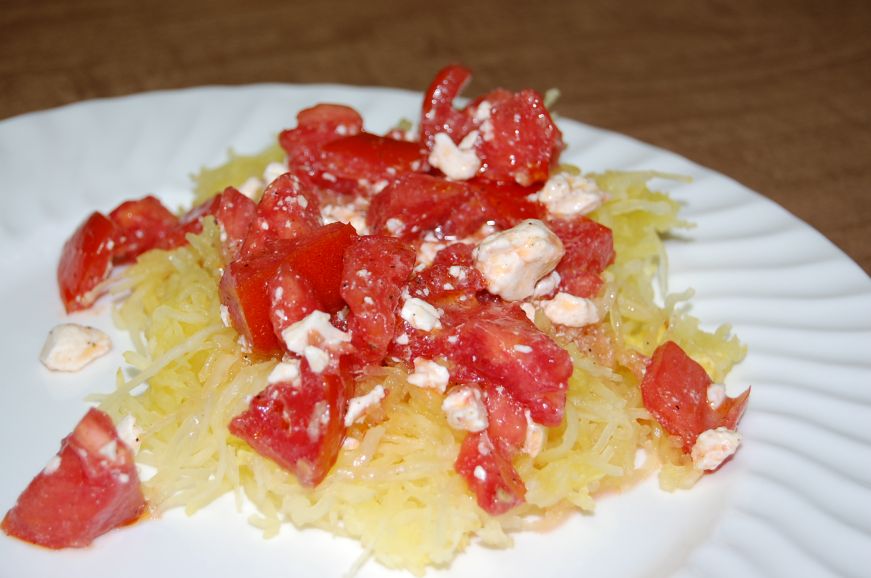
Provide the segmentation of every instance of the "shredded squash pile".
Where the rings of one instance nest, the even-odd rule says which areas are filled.
[[[572,511],[593,511],[596,493],[627,488],[658,469],[663,489],[690,487],[700,476],[684,453],[643,408],[639,386],[645,360],[661,342],[673,339],[718,382],[745,353],[727,326],[707,334],[681,306],[690,295],[669,296],[662,307],[654,302],[654,282],[666,266],[662,235],[673,228],[687,225],[678,219],[678,203],[646,186],[655,173],[610,172],[594,176],[610,200],[590,216],[613,230],[617,260],[606,272],[600,306],[609,312],[600,324],[571,336],[555,332],[541,311],[535,323],[569,351],[574,363],[563,425],[548,432],[543,451],[534,458],[524,454],[514,462],[527,487],[526,504],[495,518],[482,511],[453,466],[464,434],[448,427],[438,391],[411,386],[402,368],[373,368],[358,383],[358,392],[381,384],[392,393],[385,399],[386,420],[372,428],[356,423],[347,434],[360,444],[346,444],[328,478],[313,490],[300,486],[294,477],[229,434],[227,425],[263,387],[276,360],[255,359],[244,353],[235,331],[221,322],[218,286],[222,268],[219,230],[210,217],[200,235],[190,237],[190,245],[168,252],[157,250],[142,255],[113,288],[122,296],[114,312],[116,324],[131,333],[136,347],[124,357],[130,367],[118,374],[116,392],[100,398],[101,408],[117,419],[131,413],[143,431],[138,461],[158,471],[143,487],[155,513],[182,506],[190,515],[228,491],[248,497],[260,511],[249,520],[272,537],[286,521],[298,527],[316,527],[359,540],[367,553],[386,566],[422,573],[427,566],[445,566],[474,539],[493,547],[509,547],[512,531],[551,527]],[[203,172],[197,190],[214,192],[258,173],[278,153],[272,148],[259,157],[236,157],[223,167]],[[646,459],[636,467],[638,449],[645,450]]]

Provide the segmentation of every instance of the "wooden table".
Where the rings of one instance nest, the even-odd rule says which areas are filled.
[[[443,0],[424,3],[402,0],[335,1],[201,0],[118,2],[111,0],[0,0],[0,118],[84,99],[207,84],[332,82],[423,89],[436,69],[453,60],[465,63],[477,73],[470,94],[494,87],[561,87],[559,110],[565,116],[635,136],[731,176],[776,201],[826,235],[869,272],[871,267],[871,2],[866,0],[654,1]]]

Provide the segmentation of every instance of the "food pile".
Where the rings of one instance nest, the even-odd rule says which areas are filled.
[[[342,104],[320,104],[298,113],[296,127],[282,131],[276,147],[200,174],[195,208],[177,216],[151,195],[90,216],[65,244],[57,274],[66,311],[87,309],[108,290],[116,298],[115,322],[132,335],[136,350],[125,355],[132,379],[119,372],[117,391],[100,399],[3,520],[6,533],[53,548],[80,546],[147,511],[155,515],[180,505],[192,513],[227,492],[244,493],[260,510],[250,521],[272,536],[284,522],[355,537],[380,563],[421,573],[428,565],[447,565],[473,538],[492,546],[507,547],[515,530],[550,527],[572,511],[592,511],[597,493],[629,487],[658,468],[664,489],[686,488],[730,457],[741,441],[735,429],[749,394],[729,398],[720,382],[745,352],[726,327],[705,333],[680,305],[688,296],[669,296],[658,306],[652,284],[665,259],[661,235],[679,225],[676,202],[646,186],[655,173],[588,174],[558,162],[565,143],[540,94],[532,90],[488,92],[458,109],[454,102],[471,76],[467,69],[452,65],[439,72],[424,97],[418,131],[403,122],[385,136],[366,132],[361,114]],[[155,472],[143,482],[132,464],[136,463]],[[77,507],[55,509],[75,494]]]

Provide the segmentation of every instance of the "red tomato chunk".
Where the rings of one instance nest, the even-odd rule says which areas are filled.
[[[328,373],[313,373],[304,359],[301,364],[301,377],[299,381],[290,383],[281,382],[270,385],[253,398],[248,409],[230,422],[229,429],[232,434],[246,441],[256,451],[296,475],[302,485],[314,486],[321,482],[336,461],[344,436],[344,420],[345,408],[353,383],[343,375]]]
[[[456,471],[465,479],[471,490],[475,493],[479,506],[491,515],[502,514],[524,502],[526,488],[521,478],[509,459],[494,447],[486,432],[468,434],[461,447],[455,466]]]
[[[734,430],[746,406],[750,392],[749,388],[736,398],[727,397],[717,409],[712,409],[707,400],[707,391],[712,382],[702,366],[689,357],[676,343],[669,341],[658,347],[651,359],[641,385],[642,396],[644,405],[667,432],[682,439],[684,451],[690,452],[699,435],[706,430],[722,427]]]
[[[560,238],[565,248],[565,254],[556,269],[560,276],[560,290],[581,297],[592,298],[597,295],[602,284],[601,273],[614,261],[615,255],[612,230],[584,216],[576,219],[561,219],[548,222],[548,227]]]
[[[117,527],[131,523],[141,516],[145,508],[145,502],[134,463],[133,453],[119,438],[111,419],[104,413],[96,409],[90,409],[71,434],[63,440],[60,451],[50,464],[34,478],[2,521],[2,528],[7,534],[29,542],[50,548],[83,547],[88,545],[97,537]]]
[[[62,301],[67,313],[89,308],[96,300],[99,295],[95,289],[106,279],[111,271],[116,232],[116,228],[112,221],[102,214],[95,211],[76,231],[64,245],[57,272],[57,277]]]
[[[152,196],[148,196],[141,199],[124,202],[110,213],[109,217],[116,226],[116,232],[114,252],[114,262],[119,264],[131,262],[144,252],[161,245],[167,237],[171,236],[178,224],[178,218],[174,215],[156,198]]]

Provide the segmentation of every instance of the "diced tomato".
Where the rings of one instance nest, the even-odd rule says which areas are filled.
[[[285,262],[275,271],[275,276],[267,281],[267,292],[270,302],[270,317],[273,330],[276,336],[280,336],[283,330],[304,318],[313,311],[321,309],[322,305],[309,281],[295,270],[289,263]]]
[[[479,178],[469,182],[475,187],[477,197],[485,208],[485,217],[487,221],[492,221],[498,229],[508,229],[527,219],[543,219],[547,211],[538,201],[530,201],[527,197],[537,191],[541,187],[525,187],[513,182],[505,182],[491,181]]]
[[[428,149],[432,148],[433,139],[438,132],[448,133],[457,143],[468,132],[470,124],[469,118],[465,113],[454,108],[454,101],[471,79],[471,72],[464,67],[457,65],[450,65],[439,71],[425,93],[420,123],[421,144]]]
[[[580,297],[591,298],[597,295],[602,284],[601,274],[615,259],[612,230],[584,216],[573,219],[561,219],[549,221],[547,226],[562,240],[566,253],[556,268],[561,277],[560,290]]]
[[[392,234],[406,240],[422,237],[427,231],[438,230],[446,235],[465,236],[474,232],[480,225],[480,220],[474,225],[452,223],[451,219],[456,209],[472,197],[472,187],[463,182],[452,182],[439,177],[423,174],[409,173],[394,181],[373,198],[367,217],[367,223],[375,234]],[[399,229],[391,226],[398,223]]]
[[[96,291],[97,286],[106,279],[111,271],[116,228],[112,221],[99,212],[93,212],[64,245],[57,271],[57,277],[61,298],[67,313],[89,308],[100,295]]]
[[[286,241],[269,244],[269,249],[250,256],[244,256],[228,265],[225,269],[219,285],[221,301],[228,309],[233,326],[246,340],[254,351],[265,354],[279,353],[282,349],[282,345],[273,329],[271,314],[272,308],[268,284],[284,261],[291,242]]]
[[[485,306],[471,314],[468,320],[457,329],[458,340],[449,355],[460,367],[457,373],[467,372],[493,384],[503,386],[513,397],[530,410],[531,416],[537,423],[548,426],[558,426],[563,418],[566,396],[567,382],[573,370],[569,354],[533,325],[518,306],[494,302]]]
[[[379,363],[385,356],[395,328],[395,314],[402,290],[412,271],[415,260],[415,253],[411,247],[395,238],[379,236],[365,236],[357,239],[345,252],[341,288],[341,295],[350,308],[349,328],[352,334],[352,342],[364,358],[371,363]]]
[[[484,398],[488,415],[488,427],[487,432],[490,439],[501,453],[506,456],[512,456],[524,446],[527,430],[527,422],[523,406],[517,401],[501,386],[487,388]]]
[[[551,167],[557,163],[563,145],[561,132],[554,123],[540,96],[536,91],[528,89],[514,94],[509,98],[485,98],[491,105],[489,122],[492,129],[492,137],[485,135],[478,139],[476,148],[482,161],[482,177],[490,180],[516,182],[525,186],[544,181],[548,178]]]
[[[419,171],[425,166],[422,149],[417,143],[394,139],[364,132],[355,135],[336,139],[323,146],[320,164],[321,169],[338,178],[368,181],[372,186],[382,181],[392,180],[403,174]]]
[[[722,427],[734,430],[746,406],[750,392],[749,388],[735,398],[727,397],[717,409],[712,409],[707,401],[707,391],[712,382],[702,366],[689,357],[676,343],[669,341],[659,346],[654,353],[641,384],[642,399],[645,406],[667,432],[682,439],[684,451],[690,452],[699,434],[707,430]]]
[[[221,229],[225,260],[230,261],[238,257],[244,240],[257,212],[257,204],[233,187],[227,187],[224,191],[192,209],[181,218],[180,225],[182,235],[189,233],[199,234],[202,230],[202,219],[208,216],[213,216]]]
[[[440,302],[446,298],[466,296],[470,299],[478,292],[486,288],[482,275],[473,265],[472,252],[474,246],[462,243],[455,243],[438,252],[432,264],[417,274],[409,283],[409,291],[411,295],[427,300]]]
[[[297,116],[297,128],[282,131],[279,136],[279,144],[287,152],[290,166],[298,167],[306,170],[311,169],[320,157],[320,150],[323,145],[337,138],[357,134],[362,130],[363,120],[357,111],[344,105],[328,104],[319,104],[313,107],[300,111]]]
[[[312,372],[306,360],[301,363],[301,377],[298,383],[277,383],[270,385],[252,399],[248,409],[230,422],[229,429],[232,434],[246,441],[255,451],[296,475],[301,484],[312,487],[320,483],[336,461],[344,436],[344,424],[345,406],[354,382],[340,374]]]
[[[141,254],[160,245],[174,230],[178,224],[178,218],[173,214],[156,198],[152,196],[147,196],[141,199],[126,201],[113,210],[109,215],[116,227],[114,262],[118,264],[131,262]]]
[[[292,311],[300,311],[311,306],[316,300],[319,309],[333,314],[345,305],[340,292],[344,252],[356,236],[355,230],[348,224],[332,223],[291,241],[280,239],[270,242],[258,253],[243,256],[226,267],[220,283],[221,302],[228,307],[233,326],[249,343],[255,352],[267,354],[280,352],[282,346],[274,330],[272,318],[274,289],[270,292],[270,282],[277,276],[280,267],[290,268],[306,282],[304,288],[284,296],[276,303],[276,307],[288,306],[291,300],[299,303],[286,311],[289,317]],[[283,280],[290,284],[290,273]]]
[[[305,189],[299,176],[292,173],[285,173],[273,181],[265,190],[247,234],[241,253],[245,255],[251,255],[263,250],[274,240],[291,240],[311,232],[321,225],[318,198],[313,192]]]
[[[34,478],[2,521],[2,528],[7,534],[29,542],[50,548],[83,547],[88,545],[97,537],[115,528],[135,521],[144,512],[145,504],[131,450],[121,441],[109,416],[97,409],[90,409],[76,427],[72,434],[63,440],[60,451],[50,464]]]
[[[475,493],[478,505],[491,515],[500,515],[524,502],[526,490],[524,483],[508,457],[505,456],[494,447],[486,432],[469,433],[463,442],[455,464],[455,469],[466,481],[470,489]]]

